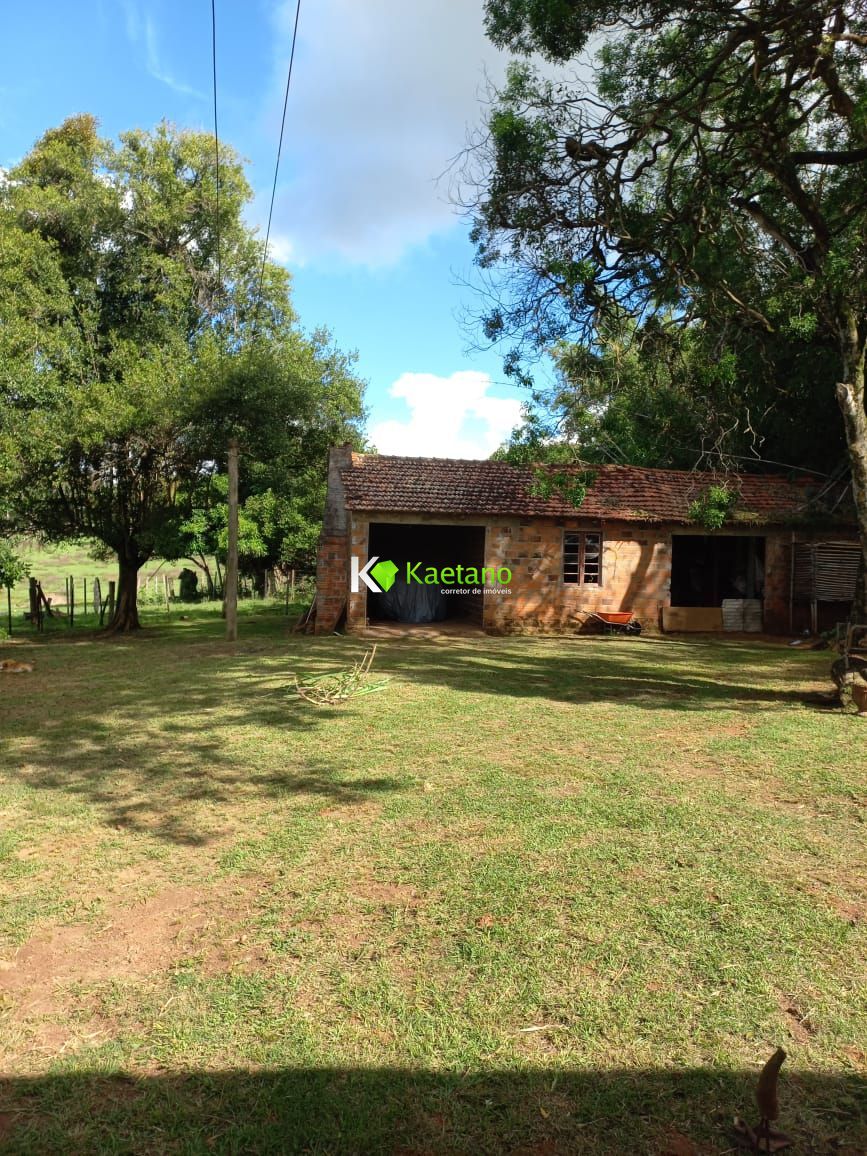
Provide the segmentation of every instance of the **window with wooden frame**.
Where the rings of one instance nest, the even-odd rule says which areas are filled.
[[[563,584],[602,585],[602,536],[600,532],[565,532],[563,544]]]

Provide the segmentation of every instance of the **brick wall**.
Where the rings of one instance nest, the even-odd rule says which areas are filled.
[[[633,611],[648,630],[658,628],[661,606],[668,603],[671,559],[670,531],[660,527],[625,528],[622,523],[603,524],[561,519],[499,519],[489,527],[487,564],[512,569],[511,595],[486,595],[484,621],[486,628],[498,632],[576,630],[592,611]],[[601,582],[597,586],[562,582],[563,534],[568,530],[602,532],[603,545]]]
[[[351,465],[351,446],[333,447],[329,453],[327,498],[317,556],[316,602],[315,633],[332,633],[340,620],[346,605],[348,588],[348,557],[349,519],[340,471]]]
[[[599,532],[601,524],[561,519],[499,519],[486,525],[485,566],[507,567],[512,571],[511,594],[484,596],[484,628],[497,633],[576,630],[591,610],[634,610],[648,630],[658,628],[661,605],[667,604],[671,561],[670,532],[660,527],[628,529],[616,523],[601,527],[603,538],[602,583],[598,586],[567,584],[562,581],[563,534],[567,529]],[[341,600],[348,600],[347,627],[350,631],[365,627],[367,594],[365,586],[356,594],[349,592],[349,554],[355,554],[363,561],[368,555],[369,522],[450,524],[480,523],[481,519],[449,519],[439,516],[371,514],[349,516],[349,531],[340,557],[328,559],[335,571],[328,575],[329,589],[342,589]]]
[[[349,554],[358,556],[362,567],[368,556],[369,521],[365,517],[350,516]],[[366,622],[366,613],[367,589],[363,583],[359,583],[361,590],[357,593],[348,592],[347,628],[350,630],[364,626]],[[347,557],[345,572],[345,587],[349,592],[349,562]]]
[[[347,541],[345,535],[324,535],[320,537],[317,560],[316,603],[316,618],[315,627],[316,633],[331,633],[337,625],[347,601]]]
[[[485,566],[511,569],[510,594],[484,596],[483,627],[494,633],[570,632],[580,629],[591,611],[633,611],[647,631],[660,629],[662,607],[670,604],[671,535],[691,532],[681,524],[629,525],[624,523],[552,518],[497,518],[486,522]],[[483,518],[452,519],[435,515],[352,514],[344,509],[341,516],[328,517],[320,542],[317,587],[317,632],[332,632],[345,607],[349,632],[366,626],[367,594],[364,584],[356,594],[349,592],[350,554],[367,559],[370,522],[447,525],[482,524]],[[765,538],[765,590],[764,629],[771,634],[789,631],[790,531],[754,529]],[[599,585],[570,584],[562,582],[563,536],[566,531],[603,533],[602,579]],[[720,533],[750,533],[753,529],[746,527]]]

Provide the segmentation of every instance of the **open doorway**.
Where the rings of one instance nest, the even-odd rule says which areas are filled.
[[[765,538],[758,536],[673,534],[672,539],[671,604],[675,607],[720,607],[725,599],[762,599],[764,591]]]
[[[393,562],[398,569],[393,586],[387,592],[367,595],[367,616],[370,622],[427,623],[459,618],[481,627],[483,618],[483,595],[471,593],[477,584],[469,583],[429,584],[406,580],[407,563],[423,576],[427,567],[444,568],[471,567],[481,570],[484,565],[485,526],[478,526],[380,522],[369,524],[368,555]]]

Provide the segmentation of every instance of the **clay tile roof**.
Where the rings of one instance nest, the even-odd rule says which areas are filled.
[[[582,517],[639,522],[690,521],[688,507],[708,485],[724,481],[740,495],[730,520],[735,523],[778,524],[803,519],[809,512],[823,480],[806,475],[728,475],[610,465],[589,467],[591,480],[584,502],[577,508],[564,497],[556,494],[546,497],[533,492],[537,477],[532,468],[496,461],[384,456],[352,453],[352,466],[341,471],[347,507],[357,511],[424,514]]]

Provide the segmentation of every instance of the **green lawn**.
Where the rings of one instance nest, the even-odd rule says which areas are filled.
[[[54,605],[64,604],[66,597],[65,579],[72,577],[75,581],[76,617],[80,615],[83,607],[84,585],[86,580],[88,604],[92,605],[94,579],[99,578],[103,597],[107,597],[109,581],[117,580],[117,564],[114,560],[103,561],[94,559],[86,543],[67,543],[56,545],[44,545],[25,540],[15,544],[15,549],[30,566],[32,575],[41,582],[46,597],[51,598]],[[165,574],[175,579],[186,565],[198,574],[200,589],[205,590],[205,579],[203,573],[187,561],[168,562],[157,558],[147,562],[140,572],[141,583],[151,580],[154,600],[162,593],[162,587],[157,585]],[[15,615],[13,630],[21,623],[21,612],[29,607],[28,583],[26,579],[13,589],[12,602]],[[6,591],[0,591],[0,626],[6,626]]]
[[[0,1150],[12,1153],[255,1153],[520,1154],[732,1152],[731,1119],[738,1112],[755,1122],[754,1075],[779,1044],[790,1053],[780,1083],[781,1127],[797,1139],[796,1153],[863,1153],[867,1148],[867,722],[808,702],[826,683],[829,655],[732,640],[474,638],[380,642],[375,671],[392,679],[385,691],[337,708],[316,708],[284,693],[293,673],[316,673],[357,660],[366,644],[354,638],[291,636],[281,615],[257,607],[243,616],[238,645],[222,642],[219,619],[204,608],[130,638],[91,642],[83,632],[0,645],[0,656],[37,657],[34,675],[0,675],[0,848],[3,918],[0,946]]]

